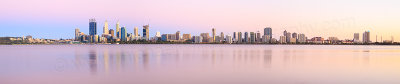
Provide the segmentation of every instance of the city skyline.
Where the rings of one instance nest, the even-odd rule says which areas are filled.
[[[5,18],[0,22],[5,24],[0,36],[24,36],[31,35],[37,38],[66,39],[74,39],[73,32],[65,32],[79,27],[81,32],[89,32],[86,28],[88,27],[86,23],[87,18],[96,18],[98,23],[97,34],[101,34],[104,23],[107,19],[109,25],[109,29],[115,29],[113,24],[120,20],[122,26],[126,27],[128,32],[132,32],[134,27],[140,27],[144,24],[151,24],[150,32],[150,36],[154,36],[157,30],[163,33],[173,33],[177,31],[198,35],[203,32],[209,32],[209,29],[216,28],[219,32],[222,31],[227,35],[231,35],[235,32],[252,32],[261,31],[266,27],[272,27],[274,31],[281,31],[285,30],[305,33],[309,37],[319,36],[326,37],[336,36],[340,39],[352,39],[355,32],[361,34],[365,31],[372,31],[370,37],[374,42],[377,36],[379,40],[381,36],[385,40],[390,40],[393,35],[395,41],[399,41],[400,37],[400,26],[395,24],[397,19],[400,19],[398,11],[394,11],[399,7],[394,4],[396,2],[366,1],[320,1],[308,0],[294,3],[298,1],[246,1],[215,1],[215,4],[210,1],[190,1],[172,0],[171,3],[162,4],[164,1],[104,1],[111,3],[118,3],[118,5],[111,5],[112,7],[101,7],[97,6],[100,2],[96,2],[87,6],[82,5],[92,1],[80,1],[81,3],[75,3],[79,1],[63,1],[66,3],[50,1],[46,3],[33,3],[27,6],[23,6],[15,1],[7,0],[1,5],[4,6],[0,10],[7,12],[0,17]],[[134,6],[122,6],[130,4],[128,2],[142,3]],[[272,38],[279,38],[280,32],[275,32]],[[59,8],[66,11],[56,11],[48,6]],[[66,5],[72,5],[79,4],[75,7],[70,8]],[[100,9],[109,11],[114,13],[103,12],[99,11]],[[261,5],[271,2],[271,6]],[[90,13],[84,13],[80,14],[82,11],[90,11]],[[144,7],[150,5],[155,7]],[[138,33],[142,36],[142,31]],[[311,5],[306,3],[312,3]]]

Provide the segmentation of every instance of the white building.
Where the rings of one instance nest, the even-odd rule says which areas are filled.
[[[228,35],[227,34],[225,39],[226,43],[227,43],[231,44],[233,41],[232,36]]]
[[[269,35],[263,35],[262,38],[262,42],[265,43],[270,43],[270,39],[271,40]]]
[[[286,36],[280,36],[279,44],[280,43],[286,43],[287,41],[286,40]]]
[[[194,43],[202,43],[202,39],[203,40],[202,36],[193,36]]]

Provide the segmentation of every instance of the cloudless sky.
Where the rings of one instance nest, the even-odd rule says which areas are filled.
[[[305,33],[308,38],[316,36],[329,37],[334,36],[340,39],[352,39],[354,33],[361,33],[367,31],[371,31],[371,38],[374,43],[376,34],[380,40],[381,35],[386,40],[390,40],[393,35],[396,41],[400,41],[400,1],[396,0],[0,0],[0,23],[1,27],[0,36],[22,36],[31,35],[35,38],[50,38],[54,39],[65,38],[74,38],[74,28],[80,28],[81,31],[88,35],[88,23],[90,18],[96,18],[98,25],[98,34],[102,33],[105,19],[109,22],[109,29],[115,29],[115,23],[119,20],[121,25],[128,28],[128,33],[133,33],[133,27],[138,26],[141,34],[143,24],[150,24],[150,35],[154,36],[156,31],[163,33],[174,33],[179,30],[183,33],[190,33],[194,36],[204,32],[211,32],[211,28],[216,28],[218,33],[223,32],[230,35],[234,32],[255,32],[259,31],[263,34],[263,28],[272,26],[274,38],[278,38],[285,29],[290,32]]]

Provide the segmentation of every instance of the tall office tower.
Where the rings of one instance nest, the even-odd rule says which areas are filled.
[[[224,33],[222,31],[220,35],[220,40],[223,41],[224,41],[225,37],[224,39]]]
[[[232,38],[234,42],[237,42],[237,33],[235,32],[233,32],[233,38]]]
[[[271,40],[272,38],[272,28],[271,27],[267,27],[265,28],[264,29],[264,35],[268,35],[270,38]]]
[[[134,27],[134,37],[138,37],[139,36],[138,31],[138,27]]]
[[[256,41],[256,36],[254,32],[250,32],[250,42],[253,43]]]
[[[174,40],[180,40],[180,31],[177,31],[176,34],[176,39]]]
[[[212,41],[215,41],[216,31],[216,29],[214,28],[212,28]]]
[[[292,38],[295,38],[297,41],[298,37],[298,34],[294,32],[293,34],[292,32]]]
[[[284,36],[280,36],[279,44],[280,43],[286,43],[287,42],[286,39],[288,37]]]
[[[108,25],[107,19],[104,24],[103,30],[103,34],[109,34]]]
[[[261,42],[261,33],[258,31],[257,30],[256,37],[256,42]]]
[[[244,42],[247,42],[245,43],[249,42],[249,38],[247,37],[249,37],[248,32],[245,32],[244,35]]]
[[[242,32],[238,32],[237,35],[237,41],[238,43],[242,43]]]
[[[116,34],[117,38],[121,38],[121,30],[119,21],[117,21],[116,26]]]
[[[149,41],[149,25],[144,25],[143,28],[143,36],[147,42],[148,39]]]
[[[354,42],[361,40],[359,38],[359,35],[360,37],[359,33],[354,33],[353,43]]]
[[[208,40],[210,36],[209,37],[209,33],[201,33],[200,35],[202,38],[202,42],[210,42]]]
[[[232,42],[232,36],[228,35],[226,35],[226,39],[225,42],[231,44]]]
[[[96,27],[97,23],[95,19],[89,19],[89,35],[92,35],[93,36],[97,34],[97,25]]]
[[[286,42],[289,43],[290,43],[290,41],[292,37],[290,36],[292,36],[290,32],[287,32],[285,38],[286,36]]]
[[[287,35],[287,31],[286,30],[283,32],[283,36],[286,36]]]
[[[371,42],[370,39],[370,31],[365,31],[363,34],[363,43],[367,43]]]
[[[298,37],[298,42],[301,43],[306,43],[306,39],[305,34],[299,34]]]
[[[109,30],[109,34],[110,34],[113,39],[114,37],[114,31],[115,30],[111,29]]]
[[[121,27],[120,31],[121,29],[121,41],[127,41],[127,35],[126,28],[125,27]]]
[[[80,32],[79,28],[76,28],[75,31],[75,41],[78,41],[80,36]]]

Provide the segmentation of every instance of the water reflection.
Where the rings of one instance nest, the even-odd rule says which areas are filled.
[[[89,63],[90,71],[93,73],[91,74],[96,74],[97,70],[97,55],[96,50],[92,49],[89,51],[89,56],[88,54],[89,58]]]
[[[353,49],[353,48],[345,50],[332,48],[321,49],[313,47],[301,48],[294,48],[290,46],[267,46],[221,45],[217,46],[203,45],[162,45],[164,47],[157,47],[161,45],[133,45],[112,47],[105,45],[104,46],[92,47],[72,50],[74,56],[70,60],[76,61],[70,64],[76,68],[76,70],[71,70],[66,72],[81,72],[85,74],[96,76],[100,76],[104,74],[107,76],[114,76],[121,73],[124,74],[123,77],[128,77],[137,78],[146,77],[158,79],[171,77],[173,79],[183,79],[194,80],[212,78],[224,78],[233,81],[247,80],[247,81],[257,81],[264,80],[263,83],[272,83],[268,81],[275,81],[281,79],[304,82],[308,83],[313,80],[321,80],[338,79],[342,76],[349,74],[356,75],[352,77],[361,78],[366,76],[369,79],[376,77],[382,77],[387,74],[378,72],[388,71],[386,73],[400,74],[395,67],[400,67],[400,66],[388,66],[391,65],[400,64],[398,56],[399,52],[376,52],[376,50],[366,49]],[[373,74],[368,74],[373,70],[377,72]],[[400,48],[396,48],[393,50],[400,50]],[[390,75],[394,77],[400,77],[395,75]],[[248,77],[253,79],[247,79],[243,77]],[[66,56],[65,59],[70,58]]]

